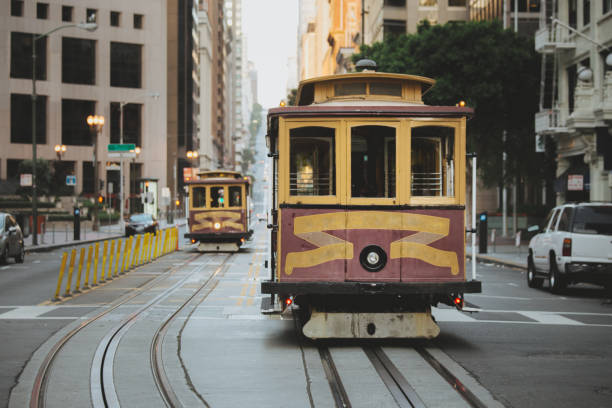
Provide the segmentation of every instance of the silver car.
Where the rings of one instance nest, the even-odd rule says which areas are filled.
[[[5,213],[0,213],[0,262],[7,263],[9,257],[13,257],[17,263],[24,263],[25,253],[23,235],[20,227],[12,215]]]

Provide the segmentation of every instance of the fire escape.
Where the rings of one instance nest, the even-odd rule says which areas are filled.
[[[568,132],[560,110],[559,104],[558,85],[559,57],[561,53],[575,50],[576,44],[573,39],[572,32],[567,25],[557,20],[555,11],[558,7],[557,0],[547,0],[542,3],[540,18],[540,29],[536,32],[535,41],[535,50],[542,55],[540,90],[539,112],[535,114],[535,131],[537,135],[536,149],[540,152],[542,135],[551,135]]]

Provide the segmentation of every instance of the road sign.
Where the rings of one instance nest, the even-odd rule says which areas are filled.
[[[108,151],[111,152],[129,152],[135,150],[135,144],[108,144]]]
[[[134,152],[109,152],[108,155],[109,158],[134,158],[136,157],[136,153]]]
[[[77,179],[75,175],[67,175],[66,178],[66,185],[69,186],[76,186],[77,183]]]
[[[20,186],[29,187],[33,186],[32,185],[32,174],[26,173],[20,175]]]

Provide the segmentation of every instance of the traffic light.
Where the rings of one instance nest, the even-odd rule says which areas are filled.
[[[98,204],[104,204],[104,197],[100,194],[99,196],[98,194],[97,200]]]

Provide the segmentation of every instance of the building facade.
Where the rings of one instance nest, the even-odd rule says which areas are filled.
[[[365,0],[365,43],[370,44],[382,41],[385,35],[415,33],[420,22],[426,20],[433,24],[444,24],[451,21],[465,21],[469,19],[468,8],[468,0]]]
[[[144,178],[154,179],[160,187],[167,185],[166,168],[166,0],[135,0],[128,2],[117,0],[56,0],[34,1],[6,0],[0,4],[0,41],[5,57],[0,65],[0,137],[4,144],[0,157],[0,176],[3,194],[12,194],[19,183],[19,162],[33,158],[32,127],[32,33],[40,35],[61,28],[36,41],[36,91],[36,145],[37,157],[49,160],[52,177],[52,196],[93,197],[95,189],[93,154],[95,141],[98,150],[97,163],[100,192],[105,195],[110,206],[119,209],[120,161],[108,155],[108,144],[134,143],[141,152],[133,159],[123,160],[123,204],[129,210],[129,196],[134,204],[140,200],[138,180]],[[87,115],[104,115],[106,123],[99,134],[92,133],[86,122]],[[87,21],[97,23],[97,29],[91,33],[74,26]],[[76,185],[66,185],[66,176],[76,176]],[[66,147],[56,154],[55,145]]]
[[[535,119],[536,132],[541,142],[547,138],[557,146],[557,179],[555,185],[558,203],[573,201],[612,201],[612,137],[609,130],[612,125],[612,58],[609,51],[612,46],[612,1],[567,0],[543,2],[540,27],[535,38],[536,51],[542,54],[543,59],[542,84],[540,110]]]

